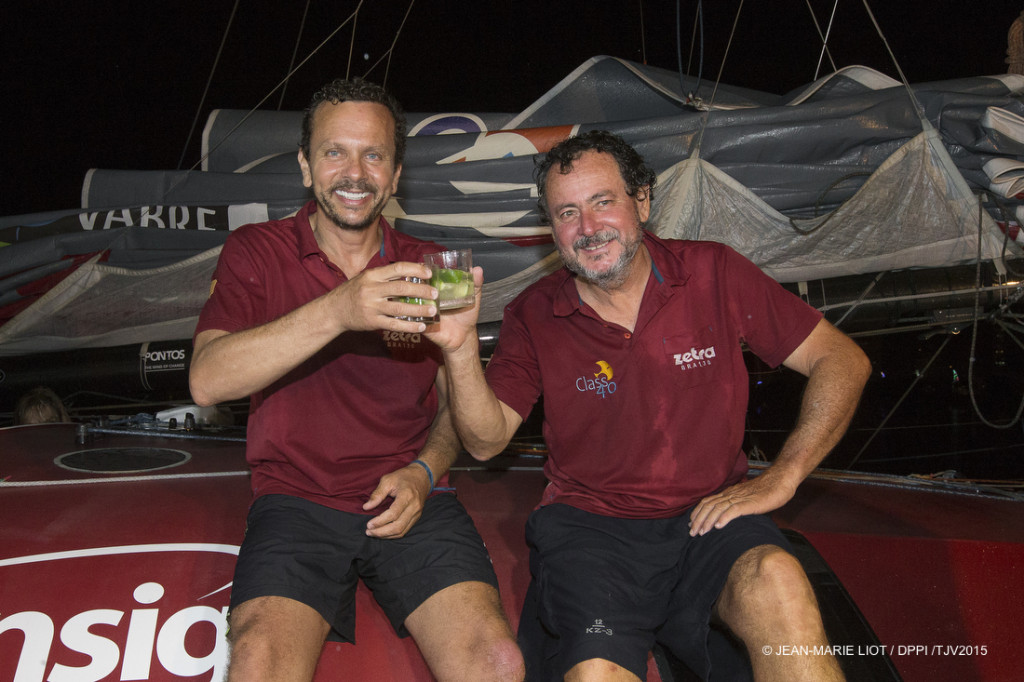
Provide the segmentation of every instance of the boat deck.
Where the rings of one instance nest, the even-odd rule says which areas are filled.
[[[74,424],[0,429],[0,496],[5,518],[0,535],[0,680],[25,671],[26,679],[44,679],[54,665],[75,668],[108,666],[115,679],[149,666],[146,679],[175,679],[188,670],[196,679],[209,680],[221,672],[226,655],[214,634],[221,634],[237,545],[241,542],[250,491],[241,442],[170,438],[158,432],[135,435],[93,433],[81,444]],[[846,476],[823,471],[804,483],[795,498],[773,516],[791,538],[818,591],[830,636],[851,679],[958,680],[1016,680],[1024,662],[1024,648],[1015,623],[1024,606],[1020,582],[1024,569],[1024,504],[1020,500],[896,477]],[[463,458],[450,477],[461,500],[472,514],[493,557],[504,604],[515,627],[529,575],[523,527],[545,484],[538,457],[504,455],[485,465]],[[326,643],[317,679],[335,679],[343,669],[347,680],[427,680],[432,679],[413,642],[397,638],[366,589],[357,592],[357,645]],[[648,680],[692,680],[659,650],[650,659]],[[78,453],[70,462],[120,460],[118,472],[68,470],[69,453]],[[176,451],[187,460],[160,470],[138,470],[154,448],[153,461],[165,467]],[[49,653],[32,664],[27,651]],[[138,637],[148,622],[152,638]],[[95,638],[82,637],[83,622]]]

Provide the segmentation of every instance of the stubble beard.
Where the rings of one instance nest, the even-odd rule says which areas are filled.
[[[354,183],[340,183],[326,190],[322,190],[316,194],[316,201],[318,208],[333,224],[341,229],[356,232],[365,231],[376,224],[383,210],[383,203],[387,200],[386,196],[376,201],[363,219],[356,221],[346,218],[341,212],[337,210],[332,202],[338,190],[353,192],[370,192],[371,196],[377,197],[377,188],[365,182],[358,182]]]

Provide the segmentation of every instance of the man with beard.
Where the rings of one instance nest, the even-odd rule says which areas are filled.
[[[397,188],[405,146],[405,117],[394,98],[377,85],[339,79],[315,94],[304,118],[298,159],[304,183],[316,197],[291,218],[240,227],[225,243],[196,332],[190,382],[194,400],[203,406],[251,396],[246,449],[254,496],[234,577],[229,620],[230,680],[311,680],[326,637],[354,642],[354,594],[358,580],[364,579],[398,633],[413,636],[436,678],[443,680],[519,680],[523,673],[522,659],[502,609],[489,556],[472,522],[447,485],[447,470],[460,449],[447,408],[441,352],[421,335],[426,325],[397,317],[434,314],[434,307],[395,302],[395,297],[437,298],[434,288],[404,278],[430,278],[421,255],[442,249],[394,231],[380,213]]]
[[[442,326],[429,336],[444,350],[452,415],[466,449],[481,460],[500,452],[543,392],[548,487],[527,525],[533,580],[519,625],[530,680],[642,680],[652,644],[661,642],[703,679],[810,680],[843,679],[834,656],[766,656],[780,646],[828,646],[811,584],[768,514],[785,503],[845,432],[871,368],[865,355],[849,338],[727,246],[718,243],[661,239],[646,231],[656,177],[637,152],[618,137],[599,130],[569,139],[552,149],[537,167],[540,211],[547,214],[565,268],[531,285],[505,309],[499,341],[485,373],[477,356],[476,308],[442,318]],[[783,364],[809,377],[797,424],[770,469],[751,479],[742,445],[748,386],[742,344],[771,365]],[[718,648],[728,630],[743,643],[749,656],[719,657]],[[737,659],[744,671],[729,669]]]

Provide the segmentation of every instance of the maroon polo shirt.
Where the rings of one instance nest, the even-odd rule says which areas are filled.
[[[564,268],[530,286],[505,309],[500,337],[487,371],[487,380],[499,398],[525,418],[542,392],[544,397],[544,435],[550,454],[544,469],[550,482],[541,504],[564,503],[595,513],[630,518],[660,518],[681,514],[705,496],[743,479],[748,467],[742,447],[749,381],[743,357],[743,343],[769,365],[779,366],[811,332],[822,316],[726,245],[709,242],[664,240],[645,232],[644,243],[654,263],[633,332],[602,320],[578,295],[572,275]]]
[[[407,465],[424,445],[439,404],[434,383],[441,357],[436,346],[422,335],[374,331],[343,333],[328,346],[271,385],[251,396],[246,453],[251,468],[254,497],[278,492],[297,496],[343,511],[358,513],[382,475]],[[215,270],[213,291],[201,314],[196,332],[213,329],[235,332],[267,323],[322,295],[346,281],[345,276],[318,247],[308,219],[317,207],[311,201],[293,218],[243,226],[228,237]],[[383,246],[366,267],[374,268],[398,261],[420,262],[423,253],[440,250],[440,246],[394,231],[382,218]],[[446,477],[435,484],[447,486]]]

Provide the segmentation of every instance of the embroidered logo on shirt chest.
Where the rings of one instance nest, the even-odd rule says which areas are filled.
[[[712,360],[716,355],[714,346],[702,349],[692,348],[687,352],[673,355],[675,364],[683,371],[691,369],[710,365]]]
[[[617,384],[613,380],[614,372],[611,366],[605,361],[600,360],[595,362],[599,371],[593,374],[592,378],[587,375],[580,376],[576,381],[576,387],[579,392],[593,392],[603,399],[616,392]]]
[[[421,342],[422,338],[420,333],[412,333],[388,331],[383,331],[383,339],[386,345],[389,349],[410,348],[417,348]]]

